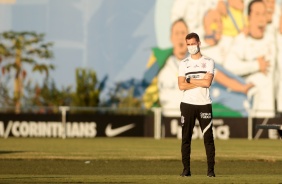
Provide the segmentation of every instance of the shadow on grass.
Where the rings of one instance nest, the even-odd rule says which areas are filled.
[[[20,153],[24,153],[26,151],[9,151],[3,150],[5,151],[0,151],[0,154],[9,154]]]

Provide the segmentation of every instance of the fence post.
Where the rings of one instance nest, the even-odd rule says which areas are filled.
[[[249,113],[248,118],[248,139],[251,140],[253,139],[253,111],[254,110],[250,109],[248,115]]]
[[[153,113],[154,111],[154,138],[156,139],[160,139],[161,137],[161,113],[162,115],[161,110],[161,108],[159,107],[154,107],[155,108],[152,108]]]
[[[59,109],[61,111],[62,117],[62,130],[63,130],[62,134],[62,138],[65,139],[66,137],[67,132],[66,129],[66,114],[67,112],[70,108],[67,106],[60,106]]]

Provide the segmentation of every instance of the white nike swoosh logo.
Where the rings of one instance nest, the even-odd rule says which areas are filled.
[[[118,135],[133,128],[135,125],[136,124],[131,124],[120,127],[113,129],[112,128],[112,124],[108,124],[105,131],[106,136],[111,137],[117,136]]]

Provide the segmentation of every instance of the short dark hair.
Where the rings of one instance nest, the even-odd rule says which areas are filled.
[[[188,40],[194,38],[195,38],[198,43],[200,40],[198,34],[191,32],[193,33],[189,33],[186,37],[185,39],[187,40],[188,38]]]
[[[251,12],[253,4],[260,2],[258,3],[265,3],[261,0],[252,0],[248,5],[248,17],[251,13]]]

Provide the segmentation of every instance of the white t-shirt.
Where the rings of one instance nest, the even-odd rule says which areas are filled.
[[[188,57],[181,61],[179,67],[179,72],[178,76],[186,77],[186,79],[189,77],[195,79],[202,79],[207,72],[214,74],[214,60],[205,56],[203,56],[200,58],[196,60],[192,59],[190,55]],[[183,95],[182,102],[195,105],[202,105],[211,104],[212,102],[209,92],[209,88],[199,87],[197,87],[192,89],[183,91]]]

